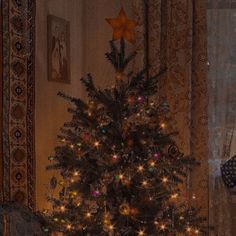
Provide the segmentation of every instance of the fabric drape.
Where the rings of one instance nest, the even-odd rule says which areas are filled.
[[[146,1],[136,0],[134,3],[134,12],[138,26],[136,33],[137,37],[136,47],[139,53],[142,57],[142,61],[136,61],[136,65],[150,65],[149,75],[155,73],[164,68],[167,68],[166,76],[160,82],[159,88],[160,100],[167,101],[170,107],[170,117],[172,117],[171,125],[172,129],[180,133],[176,138],[177,143],[185,154],[190,155],[198,160],[202,164],[196,168],[189,178],[186,184],[189,194],[182,196],[192,200],[192,195],[196,195],[197,199],[195,204],[201,206],[203,215],[208,217],[208,122],[207,114],[208,116],[207,63],[206,18],[206,0],[193,1],[187,0],[166,1],[164,0],[160,1],[150,0]]]

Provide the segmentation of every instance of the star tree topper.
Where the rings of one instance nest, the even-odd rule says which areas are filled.
[[[112,26],[113,30],[113,40],[117,40],[123,38],[127,40],[128,42],[133,43],[135,42],[134,31],[135,25],[136,27],[136,22],[128,18],[123,8],[121,8],[121,9],[117,17],[118,18],[109,18],[105,20]]]

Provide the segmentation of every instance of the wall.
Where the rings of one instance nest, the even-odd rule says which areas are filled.
[[[68,0],[41,0],[37,1],[36,12],[36,82],[35,86],[36,98],[35,131],[36,163],[36,204],[38,209],[47,208],[49,205],[45,200],[46,193],[48,193],[48,188],[47,186],[52,175],[57,173],[45,171],[45,167],[49,164],[47,157],[52,154],[57,142],[56,134],[57,136],[59,129],[70,116],[65,112],[68,104],[56,95],[58,91],[64,91],[69,94],[76,96],[85,97],[84,91],[80,84],[80,77],[88,72],[95,76],[95,83],[102,87],[113,84],[114,80],[114,73],[113,69],[107,62],[103,54],[109,49],[108,42],[111,38],[112,34],[112,28],[105,22],[105,18],[113,18],[117,16],[121,6],[121,1],[117,0]],[[46,20],[48,14],[52,14],[61,17],[70,21],[71,33],[71,83],[70,85],[47,81],[47,24]],[[131,7],[132,1],[124,1],[123,5],[129,17],[132,17],[131,12]]]
[[[36,12],[36,78],[35,91],[36,95],[35,120],[35,131],[36,165],[36,202],[37,208],[42,208],[46,207],[45,198],[47,191],[45,187],[49,182],[50,177],[53,173],[45,170],[46,165],[49,165],[48,156],[53,154],[53,150],[57,143],[56,135],[58,134],[59,128],[63,125],[64,121],[68,120],[69,116],[66,111],[68,104],[64,100],[57,96],[57,91],[62,91],[75,96],[81,96],[81,88],[79,80],[82,75],[83,57],[83,49],[82,45],[83,39],[82,28],[83,30],[82,17],[82,0],[42,0],[37,1]],[[71,83],[67,84],[52,82],[47,80],[47,15],[50,14],[69,20],[70,24],[71,70]]]

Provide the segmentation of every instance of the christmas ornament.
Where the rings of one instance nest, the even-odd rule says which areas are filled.
[[[112,26],[113,30],[113,40],[117,40],[123,38],[127,40],[128,42],[133,43],[135,42],[134,31],[134,29],[136,25],[135,21],[128,19],[128,18],[123,8],[122,7],[117,17],[117,18],[110,19],[112,18],[109,18],[105,20]]]
[[[66,139],[55,148],[54,160],[49,165],[48,169],[58,170],[62,181],[58,181],[59,195],[48,196],[48,200],[52,203],[52,210],[46,216],[48,230],[62,231],[64,235],[107,235],[111,236],[126,235],[177,235],[178,233],[187,234],[186,228],[191,227],[191,234],[196,229],[200,230],[200,235],[208,235],[202,232],[204,219],[198,216],[198,211],[191,207],[192,201],[184,202],[182,188],[178,186],[186,182],[186,177],[197,162],[192,158],[184,156],[178,149],[174,142],[171,128],[168,124],[166,117],[162,117],[167,109],[166,104],[162,110],[157,98],[159,89],[158,84],[161,73],[147,79],[145,68],[135,73],[126,73],[129,63],[134,58],[135,53],[126,54],[125,41],[134,38],[127,36],[127,32],[133,33],[127,25],[129,20],[122,9],[117,19],[108,19],[109,23],[114,26],[114,39],[118,31],[119,45],[114,40],[110,42],[111,51],[106,53],[106,57],[116,72],[116,84],[110,88],[98,88],[90,74],[81,79],[87,92],[89,102],[73,97],[61,95],[72,103],[68,110],[72,116],[71,121],[66,123],[60,132],[59,139]],[[53,189],[57,184],[54,176],[50,183]],[[184,216],[184,220],[179,220],[180,216]],[[229,174],[227,169],[224,174]],[[156,220],[158,225],[153,225]],[[122,23],[117,25],[117,21]]]
[[[53,176],[50,181],[50,185],[51,189],[55,189],[57,186],[57,178],[54,176]]]
[[[120,204],[119,210],[120,214],[127,216],[130,214],[130,209],[129,204],[125,203],[124,202],[121,206]]]
[[[174,157],[174,158],[178,156],[180,153],[178,147],[175,145],[170,145],[168,149],[168,152],[169,156]]]

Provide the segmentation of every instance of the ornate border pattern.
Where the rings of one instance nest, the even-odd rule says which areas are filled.
[[[3,71],[3,87],[4,91],[3,96],[3,167],[4,171],[3,190],[3,201],[15,201],[25,205],[32,209],[35,209],[35,171],[34,138],[34,40],[35,0],[4,0],[3,3],[3,55],[4,64]]]

